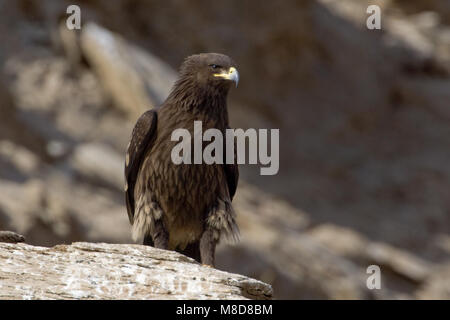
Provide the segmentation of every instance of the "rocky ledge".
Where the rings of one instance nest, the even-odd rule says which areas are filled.
[[[272,295],[272,287],[265,283],[241,275],[229,273],[201,265],[192,259],[178,253],[140,245],[77,242],[70,245],[59,245],[49,248],[22,244],[0,243],[0,299],[270,299]]]

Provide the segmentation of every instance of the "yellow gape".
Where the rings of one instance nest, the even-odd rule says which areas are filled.
[[[233,81],[236,83],[236,87],[238,86],[239,78],[239,74],[236,68],[234,67],[230,67],[227,73],[225,70],[225,72],[214,74],[215,77],[219,77]]]

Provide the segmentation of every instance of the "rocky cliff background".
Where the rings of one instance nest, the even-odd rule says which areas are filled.
[[[2,0],[0,6],[0,230],[13,230],[24,234],[30,244],[49,246],[76,241],[131,243],[130,230],[124,203],[122,174],[124,154],[134,123],[141,112],[163,100],[184,57],[197,52],[223,52],[237,60],[241,77],[239,88],[230,93],[229,110],[233,128],[280,128],[280,172],[274,176],[259,176],[259,166],[242,166],[240,183],[235,201],[243,238],[238,245],[221,244],[218,255],[218,268],[250,276],[272,284],[275,298],[364,299],[449,299],[450,292],[450,2],[446,0],[340,0],[260,2],[252,1],[78,1],[83,26],[80,31],[69,31],[64,27],[67,6],[74,1],[56,1]],[[366,28],[366,9],[369,4],[378,4],[382,9],[382,30],[372,31]],[[366,268],[372,264],[380,265],[382,273],[382,290],[368,290]]]

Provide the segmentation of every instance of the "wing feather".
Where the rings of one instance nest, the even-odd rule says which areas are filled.
[[[230,198],[232,201],[237,188],[239,177],[239,171],[237,161],[237,144],[235,140],[234,143],[234,160],[233,164],[228,164],[226,163],[226,159],[224,159],[224,168],[227,180],[228,188],[230,196]]]
[[[138,173],[145,156],[152,145],[156,135],[157,119],[157,113],[153,110],[149,110],[140,116],[133,130],[131,140],[126,152],[125,175],[126,182],[125,189],[126,203],[128,215],[131,225],[133,222],[135,206],[134,191]]]

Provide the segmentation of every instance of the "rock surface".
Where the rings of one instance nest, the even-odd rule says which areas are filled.
[[[24,242],[25,240],[25,239],[22,235],[9,231],[0,231],[0,242],[13,243]]]
[[[8,244],[0,243],[0,299],[246,299],[270,299],[272,295],[271,285],[243,276],[229,273],[201,265],[187,257],[172,251],[161,250],[141,245],[133,245],[79,242],[68,245],[60,245],[50,248],[40,247],[23,244]]]
[[[93,23],[89,23],[83,29],[81,36],[81,47],[88,61],[92,64],[100,78],[118,106],[122,108],[126,111],[131,112],[137,117],[145,111],[162,103],[167,96],[171,87],[176,79],[176,74],[170,66],[157,57],[148,53],[141,49],[129,44],[121,37]]]

